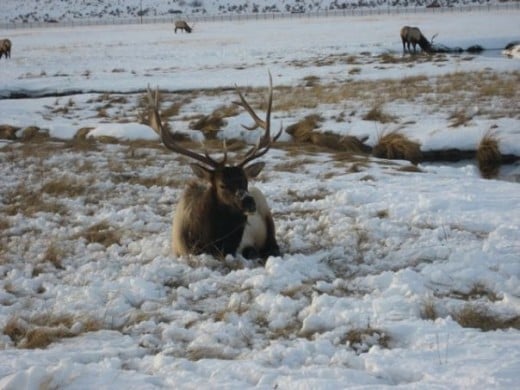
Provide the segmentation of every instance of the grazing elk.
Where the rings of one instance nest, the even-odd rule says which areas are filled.
[[[176,34],[178,29],[188,32],[186,33],[191,33],[193,29],[193,26],[189,26],[187,22],[183,20],[179,20],[174,22],[174,31]]]
[[[5,55],[6,59],[11,57],[11,47],[12,45],[10,40],[8,39],[1,39],[0,42],[0,57],[1,59],[2,55]]]
[[[407,49],[411,54],[410,45],[412,45],[414,54],[416,51],[416,45],[418,44],[422,50],[430,54],[432,51],[431,43],[427,40],[418,27],[403,26],[400,31],[400,36],[402,41],[403,49],[403,54],[405,54]]]
[[[255,146],[249,149],[238,164],[227,165],[227,151],[224,144],[224,156],[219,162],[206,153],[200,154],[180,146],[170,132],[162,126],[159,114],[158,92],[152,93],[149,89],[148,94],[151,108],[150,119],[151,126],[160,136],[164,145],[170,150],[199,162],[190,164],[192,171],[199,180],[189,182],[177,206],[173,221],[172,236],[172,253],[177,256],[182,255],[208,253],[218,257],[239,254],[247,258],[266,258],[271,255],[276,256],[280,254],[275,235],[275,225],[265,197],[260,190],[254,187],[248,187],[248,180],[256,177],[264,167],[265,163],[253,161],[267,153],[273,142],[279,138],[282,129],[272,138],[270,132],[270,119],[272,104],[272,81],[270,75],[268,106],[265,120],[260,119],[237,88],[240,102],[234,102],[245,109],[256,123],[250,127],[244,127],[251,130],[259,127],[263,129],[264,133]]]

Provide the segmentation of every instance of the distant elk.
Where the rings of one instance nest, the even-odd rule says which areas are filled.
[[[175,26],[174,31],[176,34],[178,29],[185,31],[190,34],[193,30],[193,26],[189,26],[187,22],[184,20],[177,20],[179,21],[175,21],[174,26]]]
[[[5,55],[6,59],[11,57],[11,49],[12,45],[10,40],[8,39],[1,39],[0,42],[0,57],[1,59],[2,55]]]
[[[227,164],[227,151],[225,141],[223,145],[224,153],[222,160],[216,160],[207,153],[200,154],[180,146],[173,135],[162,125],[159,113],[158,92],[152,93],[149,89],[148,94],[151,108],[150,117],[151,127],[159,134],[164,145],[170,150],[190,158],[198,162],[189,165],[198,179],[189,182],[177,206],[173,220],[172,237],[172,252],[175,256],[206,253],[219,257],[238,254],[250,259],[257,258],[265,259],[269,256],[278,256],[280,252],[275,236],[275,227],[271,212],[263,194],[257,187],[248,187],[248,180],[257,177],[266,164],[262,162],[252,162],[267,153],[273,142],[279,138],[282,129],[272,138],[270,132],[270,120],[272,105],[272,81],[270,76],[269,98],[265,120],[260,119],[237,88],[240,101],[234,103],[244,108],[254,120],[255,124],[245,129],[253,130],[259,127],[264,130],[256,145],[250,148],[237,164]]]
[[[428,53],[432,53],[432,48],[431,43],[427,40],[418,27],[403,26],[400,31],[400,36],[402,41],[403,49],[403,54],[405,54],[407,49],[411,54],[410,45],[412,45],[414,54],[416,51],[416,45],[419,45],[422,50]]]

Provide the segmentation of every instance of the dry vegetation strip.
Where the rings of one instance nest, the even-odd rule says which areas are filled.
[[[340,84],[306,83],[302,86],[280,87],[276,89],[275,106],[275,111],[286,111],[315,108],[320,104],[338,104],[346,101],[365,102],[366,107],[378,107],[374,102],[402,100],[413,101],[422,98],[429,107],[436,108],[474,106],[476,102],[489,103],[494,99],[500,99],[505,103],[497,108],[496,105],[482,106],[483,114],[517,117],[520,110],[520,90],[516,87],[520,82],[520,71],[505,73],[496,73],[488,70],[480,72],[460,72],[443,75],[431,79],[426,76],[416,76],[399,79],[367,80],[353,81]]]

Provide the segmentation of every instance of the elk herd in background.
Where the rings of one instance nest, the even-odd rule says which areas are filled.
[[[280,256],[280,251],[275,234],[275,224],[265,196],[258,188],[249,185],[249,180],[257,177],[265,166],[264,162],[254,161],[267,153],[282,131],[282,127],[275,135],[271,135],[270,122],[273,96],[272,77],[269,73],[268,99],[265,119],[261,119],[246,100],[241,91],[237,88],[239,101],[233,102],[244,109],[254,121],[254,126],[244,126],[247,130],[263,129],[263,134],[253,146],[235,163],[228,163],[228,151],[224,142],[222,159],[215,159],[206,151],[202,154],[183,147],[177,141],[175,136],[161,122],[158,91],[148,91],[150,125],[158,134],[165,148],[196,161],[189,165],[196,178],[188,183],[177,205],[173,220],[171,244],[172,254],[177,256],[207,253],[221,258],[227,255],[240,255],[249,259],[265,259],[270,256]],[[417,44],[424,52],[433,53],[432,42],[428,41],[417,27],[404,26],[399,30],[404,52],[415,53]],[[7,39],[0,39],[0,57],[11,58],[11,41]],[[183,20],[179,20],[174,23],[176,33],[178,29],[191,34],[193,27]]]

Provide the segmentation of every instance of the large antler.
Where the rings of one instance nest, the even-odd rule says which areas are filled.
[[[270,119],[271,115],[273,91],[272,84],[272,77],[269,71],[269,83],[268,100],[266,116],[265,120],[260,119],[253,109],[247,102],[240,90],[236,87],[237,92],[240,98],[240,102],[234,102],[235,104],[244,108],[254,120],[254,124],[250,126],[241,125],[248,130],[254,130],[259,127],[265,130],[264,135],[258,140],[257,144],[248,151],[238,166],[243,167],[249,162],[264,155],[270,148],[273,142],[277,140],[280,136],[282,131],[282,126],[278,133],[272,138],[270,134]]]
[[[176,141],[171,133],[166,129],[162,125],[159,113],[158,95],[159,95],[157,88],[153,93],[148,86],[148,97],[150,109],[150,125],[156,132],[160,136],[163,143],[169,150],[191,158],[214,168],[225,164],[227,157],[227,151],[225,147],[223,161],[217,161],[210,157],[207,151],[204,155],[202,155],[194,152],[179,145]]]

